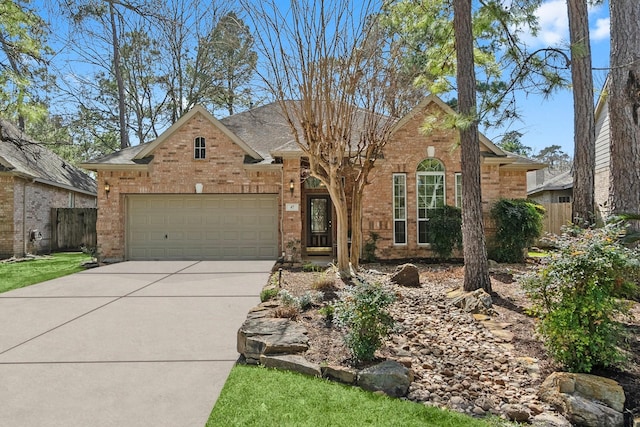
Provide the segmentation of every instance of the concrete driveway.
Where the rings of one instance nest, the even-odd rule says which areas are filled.
[[[260,290],[267,283],[273,261],[166,261],[162,262],[128,262],[102,267],[9,292],[0,294],[0,426],[120,426],[203,426],[238,355],[236,349],[236,333],[250,308],[258,303]]]

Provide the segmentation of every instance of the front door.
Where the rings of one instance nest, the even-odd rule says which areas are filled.
[[[312,253],[332,253],[333,249],[332,240],[332,205],[329,195],[308,195],[307,200],[307,252]]]

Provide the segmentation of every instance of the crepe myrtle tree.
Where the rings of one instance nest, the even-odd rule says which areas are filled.
[[[264,62],[262,77],[272,96],[279,102],[297,145],[308,159],[310,174],[317,178],[326,186],[336,211],[337,233],[337,266],[342,277],[350,277],[358,267],[362,237],[362,197],[370,172],[390,137],[394,121],[385,113],[385,103],[392,77],[386,72],[400,57],[389,54],[388,46],[379,37],[375,15],[377,3],[373,1],[353,2],[347,0],[309,1],[292,1],[287,10],[281,9],[276,1],[268,0],[260,3],[246,1],[244,5],[255,29],[256,45]],[[351,248],[349,253],[348,243],[349,229],[349,200],[351,204]],[[343,177],[349,177],[350,185],[346,188]]]

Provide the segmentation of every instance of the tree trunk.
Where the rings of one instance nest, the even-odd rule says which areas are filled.
[[[609,88],[610,150],[610,198],[611,214],[627,213],[640,213],[640,32],[637,27],[640,20],[640,2],[636,0],[616,0],[609,2],[611,22],[611,42]]]
[[[126,120],[124,83],[121,73],[121,64],[119,46],[117,28],[115,18],[115,9],[112,1],[109,1],[109,11],[111,28],[112,32],[113,62],[114,75],[117,83],[118,97],[119,122],[120,130],[120,144],[121,150],[130,146]]]
[[[355,188],[352,195],[351,224],[351,241],[350,256],[351,268],[355,271],[359,271],[359,264],[362,242],[362,191]]]
[[[481,197],[480,174],[480,157],[476,100],[476,84],[474,64],[473,41],[471,11],[471,0],[454,0],[454,33],[456,42],[458,99],[459,113],[471,121],[469,125],[460,129],[461,160],[462,176],[462,214],[463,250],[465,271],[464,278],[464,290],[470,291],[482,288],[491,293],[491,284],[489,276],[484,232]]]
[[[349,263],[348,236],[348,208],[345,193],[340,178],[334,174],[330,181],[328,188],[329,193],[336,212],[336,221],[337,266],[339,273],[342,278],[351,278],[351,271]]]
[[[567,0],[570,33],[571,53],[571,69],[573,90],[574,112],[574,149],[575,153],[573,167],[573,189],[572,222],[580,226],[589,226],[595,223],[594,179],[595,169],[595,127],[593,93],[592,65],[589,38],[589,29],[587,5],[586,0]]]

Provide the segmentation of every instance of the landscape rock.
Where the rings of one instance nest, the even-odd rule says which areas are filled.
[[[592,375],[561,372],[555,372],[546,379],[540,387],[539,396],[541,400],[550,404],[564,415],[571,423],[590,427],[623,426],[624,422],[623,414],[625,397],[622,387],[613,380]]]
[[[624,423],[624,415],[605,405],[589,400],[578,395],[568,395],[565,402],[566,411],[565,415],[569,421],[577,425],[587,427],[623,427]]]
[[[525,407],[521,405],[515,404],[508,404],[502,409],[509,420],[517,422],[525,422],[529,419],[530,415],[529,411]]]
[[[347,384],[355,384],[357,379],[357,371],[346,367],[338,366],[327,366],[322,368],[322,376],[327,378]]]
[[[382,391],[386,394],[393,397],[401,397],[406,395],[412,380],[412,375],[410,370],[400,363],[393,361],[386,361],[379,364],[363,369],[358,373],[357,384],[365,390],[374,391]]]
[[[404,264],[397,267],[390,279],[392,283],[407,287],[420,287],[420,283],[419,270],[415,265],[411,264]]]
[[[240,328],[237,335],[237,349],[240,354],[244,355],[247,360],[260,360],[260,355],[277,354],[289,354],[305,352],[308,348],[308,339],[306,330],[302,325],[288,319],[274,318],[248,318]]]
[[[320,367],[317,365],[307,361],[303,356],[286,354],[287,355],[262,355],[260,358],[260,362],[263,366],[276,369],[296,372],[307,375],[319,377],[322,376]]]
[[[560,415],[545,412],[538,415],[534,416],[530,424],[535,427],[571,427],[571,423],[567,419]]]
[[[452,299],[452,304],[457,307],[468,313],[481,314],[490,314],[492,311],[492,302],[491,297],[487,292],[482,289],[478,289],[471,292],[465,292],[458,296]]]

